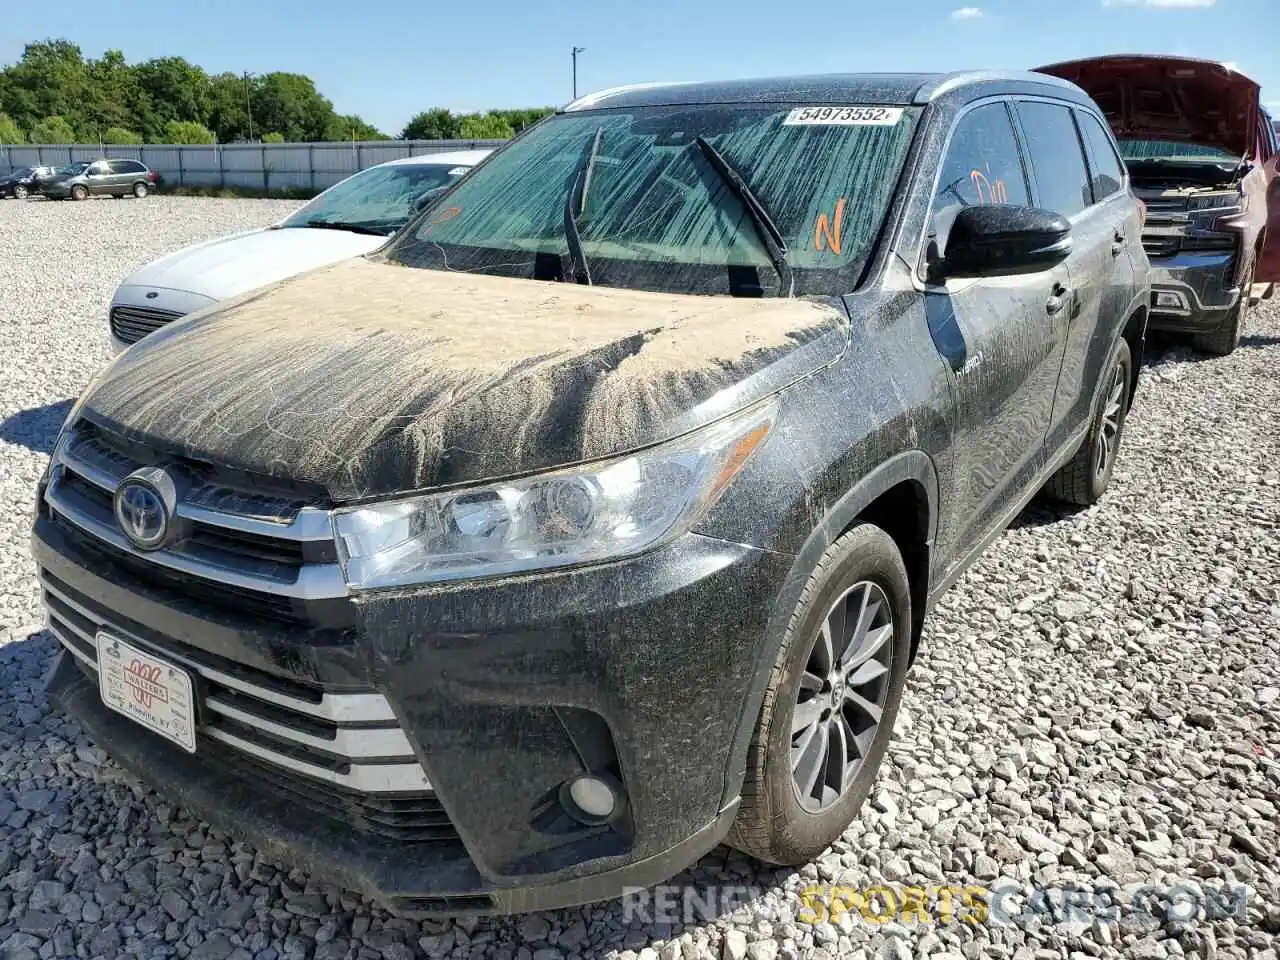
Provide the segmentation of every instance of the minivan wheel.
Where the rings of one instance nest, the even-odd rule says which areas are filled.
[[[82,185],[78,184],[73,186],[70,192],[72,199],[78,201],[82,201],[87,199],[89,194],[87,188]]]
[[[740,806],[727,843],[765,862],[794,865],[813,859],[846,831],[869,792],[890,739],[902,695],[911,642],[911,606],[909,580],[900,554],[890,535],[874,525],[859,524],[827,549],[801,594],[770,677],[749,750]]]
[[[138,199],[142,199],[148,196],[149,190],[146,184],[140,182],[134,184],[132,190],[133,196]]]
[[[29,194],[28,188],[25,185],[19,184],[13,188],[13,195],[15,199],[22,200],[26,200]]]
[[[1055,499],[1082,506],[1092,505],[1100,498],[1109,484],[1118,455],[1129,404],[1132,362],[1130,349],[1127,342],[1121,339],[1104,375],[1101,399],[1092,421],[1088,435],[1075,455],[1048,481],[1048,491]]]

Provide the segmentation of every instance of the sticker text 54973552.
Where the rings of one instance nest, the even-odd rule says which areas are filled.
[[[904,110],[899,107],[867,106],[809,106],[793,108],[782,122],[784,126],[821,126],[826,125],[849,126],[887,126],[896,125],[901,119]]]

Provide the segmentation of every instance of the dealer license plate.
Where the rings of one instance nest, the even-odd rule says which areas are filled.
[[[191,679],[187,672],[106,632],[99,632],[96,637],[100,691],[103,702],[112,709],[174,742],[189,752],[195,753],[195,713]]]

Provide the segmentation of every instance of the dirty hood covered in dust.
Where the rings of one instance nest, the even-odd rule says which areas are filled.
[[[104,426],[188,456],[228,467],[323,485],[338,502],[541,470],[624,452],[675,436],[762,398],[837,358],[848,341],[848,320],[835,306],[812,301],[676,295],[444,272],[356,258],[212,307],[173,324],[125,352],[91,389],[83,412]]]

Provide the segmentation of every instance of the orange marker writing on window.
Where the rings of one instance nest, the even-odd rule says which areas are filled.
[[[832,252],[839,255],[842,249],[842,229],[843,215],[846,204],[846,198],[841,197],[837,200],[833,217],[831,222],[825,213],[819,214],[816,221],[814,236],[814,249],[820,252],[829,247]]]

